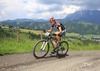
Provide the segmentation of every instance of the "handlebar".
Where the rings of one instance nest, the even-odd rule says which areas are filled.
[[[56,34],[54,33],[45,32],[47,33],[43,34],[47,37],[49,36],[53,37],[51,36],[56,36]]]

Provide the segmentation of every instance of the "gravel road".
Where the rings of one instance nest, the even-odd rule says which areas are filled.
[[[63,57],[59,59],[54,56],[52,56],[52,57],[48,55],[48,56],[42,59],[35,59],[32,54],[32,53],[15,54],[10,55],[0,56],[0,71],[100,71],[100,51],[69,51],[67,56],[65,57]]]

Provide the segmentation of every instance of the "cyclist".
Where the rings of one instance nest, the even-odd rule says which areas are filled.
[[[60,23],[61,22],[56,21],[53,17],[49,19],[49,21],[51,24],[52,25],[50,29],[49,30],[45,30],[45,32],[50,32],[51,33],[55,27],[56,28],[57,28],[58,31],[55,32],[55,36],[56,40],[52,40],[53,44],[54,44],[54,48],[53,52],[50,53],[54,54],[56,52],[57,44],[57,43],[61,42],[61,38],[60,37],[64,34],[66,34],[66,30],[64,26]]]

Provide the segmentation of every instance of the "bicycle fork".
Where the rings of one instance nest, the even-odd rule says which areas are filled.
[[[45,50],[46,46],[48,42],[43,42],[43,43],[40,49],[43,50]]]

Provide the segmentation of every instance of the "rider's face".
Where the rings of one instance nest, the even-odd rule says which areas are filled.
[[[57,21],[53,20],[49,22],[52,24],[56,24],[56,22]]]

